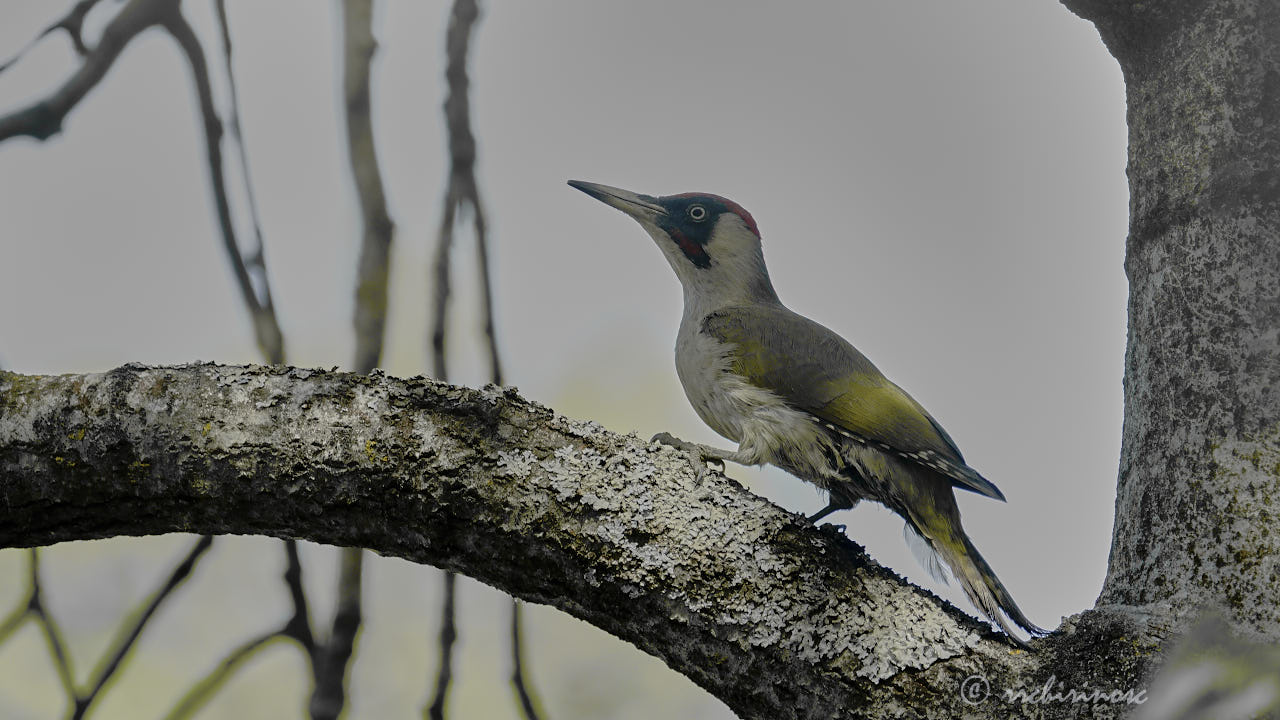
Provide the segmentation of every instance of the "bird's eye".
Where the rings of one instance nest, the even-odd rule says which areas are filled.
[[[708,214],[706,208],[700,205],[693,205],[688,208],[688,214],[689,218],[696,222],[700,222],[706,219]]]

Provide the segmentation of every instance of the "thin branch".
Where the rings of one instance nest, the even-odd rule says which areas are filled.
[[[84,57],[90,53],[84,42],[82,33],[84,18],[100,0],[79,0],[63,17],[45,28],[25,45],[7,61],[0,63],[0,72],[3,72],[16,63],[41,40],[59,30],[66,30],[78,55]]]
[[[4,643],[13,632],[31,615],[38,587],[38,574],[36,568],[38,563],[37,548],[30,548],[28,552],[28,586],[26,594],[15,608],[0,623],[0,644]]]
[[[224,0],[217,0],[216,7],[220,30],[229,92],[230,106],[229,129],[237,149],[247,202],[247,206],[255,240],[254,249],[248,255],[245,262],[249,270],[261,277],[262,305],[266,310],[274,313],[274,306],[265,265],[265,247],[255,192],[251,180],[246,146],[241,126],[238,93],[232,59],[232,45]]]
[[[296,540],[291,538],[283,541],[286,554],[286,568],[283,579],[289,591],[293,610],[290,618],[280,632],[298,642],[306,651],[308,656],[313,662],[317,649],[317,645],[314,639],[309,612],[308,601],[306,596],[302,578],[302,570]]]
[[[46,98],[24,108],[0,117],[0,142],[23,134],[43,141],[60,132],[66,116],[102,79],[128,43],[144,30],[163,21],[178,5],[179,0],[131,0],[105,28],[97,45],[84,59],[81,65],[59,88]]]
[[[529,688],[524,669],[522,620],[522,608],[521,601],[513,597],[511,607],[510,639],[513,663],[511,680],[518,704],[525,720],[539,720],[540,714],[537,708],[538,704]]]
[[[454,0],[446,35],[446,78],[448,90],[443,107],[447,127],[450,170],[445,192],[434,265],[436,290],[431,334],[435,377],[443,379],[447,376],[445,356],[446,314],[450,291],[449,267],[453,235],[458,209],[471,205],[478,228],[484,227],[474,176],[476,148],[470,125],[468,90],[469,83],[466,71],[467,57],[471,33],[479,14],[475,0]]]
[[[314,671],[318,650],[312,634],[306,597],[302,584],[302,573],[295,539],[289,539],[282,542],[286,552],[286,568],[282,578],[290,592],[293,610],[289,619],[278,629],[252,638],[231,651],[204,677],[193,685],[179,700],[173,709],[165,716],[165,720],[180,720],[188,718],[202,708],[209,699],[242,664],[258,652],[280,640],[290,640],[298,645]]]
[[[210,698],[243,663],[276,642],[289,639],[284,630],[280,629],[257,636],[246,641],[232,651],[209,673],[191,687],[182,697],[174,708],[165,716],[165,720],[185,720],[201,709]]]
[[[444,574],[442,620],[439,640],[440,650],[440,663],[438,668],[436,681],[430,702],[423,716],[429,720],[443,720],[445,716],[445,709],[449,687],[452,679],[452,654],[457,638],[455,615],[456,581],[456,573],[447,570]]]
[[[454,221],[456,204],[452,201],[452,188],[447,192],[438,234],[433,264],[434,274],[434,292],[431,330],[429,334],[431,341],[432,375],[443,381],[448,377],[445,347],[447,312],[451,289],[450,271]]]
[[[38,548],[32,548],[29,555],[29,581],[30,593],[28,603],[28,610],[40,626],[55,663],[60,682],[67,696],[70,706],[74,708],[78,704],[79,694],[75,687],[74,672],[69,652],[59,626],[44,606],[40,573],[39,552]]]
[[[367,373],[378,366],[382,349],[388,298],[388,266],[394,226],[388,214],[372,129],[370,77],[372,59],[377,47],[372,31],[372,0],[343,0],[344,69],[343,82],[345,97],[348,156],[361,210],[363,231],[356,289],[354,321],[356,340],[355,371]]]
[[[477,193],[472,200],[475,211],[473,222],[475,229],[482,297],[483,329],[489,354],[491,373],[490,382],[496,385],[504,385],[504,379],[496,335],[493,304],[492,273],[487,240],[487,227],[483,210]]]
[[[221,148],[222,125],[215,108],[206,59],[198,38],[177,7],[163,17],[162,23],[178,43],[188,60],[192,73],[205,132],[206,154],[218,220],[226,251],[245,305],[251,316],[259,348],[272,364],[281,364],[286,360],[283,339],[271,300],[267,273],[261,256],[245,258],[237,242],[225,181]],[[260,298],[251,276],[251,271],[256,274],[263,290]]]
[[[75,720],[83,718],[100,693],[112,679],[150,620],[169,595],[185,582],[201,558],[210,548],[213,542],[212,536],[206,535],[198,539],[181,563],[174,569],[164,584],[155,592],[146,606],[127,630],[120,632],[94,674],[95,678],[89,691],[78,698],[76,711],[70,716]]]
[[[28,618],[30,613],[27,604],[28,600],[24,599],[23,603],[11,611],[0,623],[0,645],[7,641],[8,637],[21,626],[24,621]]]
[[[313,720],[333,720],[341,714],[345,703],[345,676],[362,620],[361,605],[363,551],[358,548],[344,548],[340,554],[341,566],[338,585],[339,595],[331,634],[321,653],[322,657],[315,665],[315,688],[310,703],[310,713]]]

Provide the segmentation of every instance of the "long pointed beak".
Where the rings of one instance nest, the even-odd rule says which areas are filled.
[[[659,217],[667,214],[667,210],[660,205],[655,197],[635,193],[618,188],[605,185],[574,180],[569,180],[569,185],[625,213],[638,220],[644,219],[652,221]]]

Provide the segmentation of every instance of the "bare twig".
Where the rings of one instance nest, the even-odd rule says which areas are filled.
[[[451,165],[445,193],[434,266],[436,288],[432,331],[431,335],[435,375],[443,380],[446,376],[445,343],[447,306],[450,293],[449,270],[453,233],[459,210],[471,205],[478,234],[483,231],[484,221],[474,176],[476,145],[470,126],[468,82],[466,65],[471,33],[479,14],[475,0],[454,0],[446,37],[446,77],[448,90],[443,107],[446,121]]]
[[[181,563],[175,568],[166,581],[152,596],[146,606],[127,629],[122,628],[96,670],[91,688],[77,699],[75,712],[70,716],[75,720],[83,718],[100,693],[113,678],[150,619],[171,593],[184,583],[200,559],[211,547],[213,540],[212,536],[206,535],[198,539]]]
[[[447,191],[437,241],[433,264],[434,276],[434,290],[432,324],[430,332],[432,361],[432,376],[447,382],[447,361],[445,346],[447,311],[451,288],[450,276],[451,254],[456,203],[452,200],[452,184]]]
[[[59,626],[44,607],[39,565],[39,556],[38,549],[32,548],[29,555],[29,583],[30,593],[28,601],[28,611],[39,624],[53,657],[60,681],[71,707],[78,705],[79,694],[75,687],[74,672],[69,654]]]
[[[222,685],[240,665],[261,651],[278,641],[286,639],[287,635],[281,630],[275,630],[250,639],[233,650],[221,661],[217,667],[201,679],[186,692],[175,707],[165,716],[165,720],[185,720],[201,709],[208,700]]]
[[[315,687],[310,704],[310,712],[313,720],[333,720],[341,714],[345,701],[345,676],[348,665],[361,624],[361,602],[363,551],[358,548],[344,548],[340,554],[341,568],[339,582],[339,595],[331,635],[315,665]]]
[[[71,658],[59,625],[44,606],[40,570],[39,550],[34,548],[29,551],[28,593],[22,605],[10,613],[0,624],[0,642],[4,641],[26,618],[31,618],[39,625],[50,651],[60,682],[68,701],[67,717],[73,720],[84,718],[95,701],[113,679],[156,611],[177,588],[182,585],[214,540],[207,535],[200,538],[166,580],[151,596],[146,605],[127,626],[122,626],[110,648],[101,658],[89,690],[81,691],[76,686]]]
[[[489,257],[485,216],[479,205],[478,196],[472,200],[476,207],[474,221],[482,295],[482,309],[484,320],[483,328],[489,353],[491,373],[490,382],[496,385],[504,385],[504,380],[496,336],[492,295],[491,263]]]
[[[449,688],[452,678],[452,651],[457,639],[455,616],[456,573],[447,570],[444,575],[442,621],[439,639],[440,647],[440,662],[435,685],[430,702],[423,716],[429,720],[443,720],[445,716],[445,708]]]
[[[3,644],[14,631],[16,631],[29,616],[30,611],[28,603],[29,603],[29,592],[27,597],[23,599],[22,603],[15,607],[0,623],[0,644]]]
[[[179,44],[187,58],[192,71],[205,132],[206,150],[211,184],[224,245],[244,301],[253,321],[257,342],[262,353],[272,364],[281,364],[286,360],[283,339],[275,313],[264,261],[260,251],[249,258],[243,255],[237,241],[226,188],[221,150],[222,125],[215,108],[206,59],[198,38],[176,6],[165,14],[161,22]],[[261,289],[261,296],[255,286],[252,275],[256,275]]]
[[[312,634],[307,601],[302,584],[302,573],[296,542],[291,539],[282,543],[286,551],[286,567],[283,578],[291,596],[293,612],[288,620],[278,629],[252,638],[238,646],[225,656],[214,669],[194,684],[179,700],[173,709],[165,716],[165,720],[182,720],[195,714],[243,663],[262,650],[280,640],[290,640],[298,644],[314,671],[318,650]]]
[[[82,30],[84,20],[90,10],[97,4],[100,0],[79,0],[62,18],[46,27],[13,56],[7,61],[0,63],[0,72],[4,71],[20,60],[23,56],[41,40],[60,29],[66,30],[78,55],[84,57],[90,53],[83,40]]]
[[[522,608],[521,602],[513,596],[511,608],[510,638],[513,663],[511,680],[519,707],[525,720],[539,720],[540,714],[537,708],[538,704],[535,699],[525,675],[523,652]]]
[[[97,45],[86,55],[82,64],[61,86],[48,97],[29,106],[0,117],[0,142],[23,134],[43,141],[61,131],[64,118],[102,79],[128,43],[141,32],[154,25],[161,23],[178,5],[178,0],[130,0],[105,28]]]
[[[302,570],[296,541],[292,539],[283,541],[286,554],[286,568],[283,578],[289,591],[293,608],[293,613],[280,632],[298,642],[307,652],[308,658],[313,657],[316,651],[316,644],[312,630],[308,604],[302,578]]]
[[[366,374],[379,364],[387,310],[389,253],[395,227],[388,215],[371,122],[370,65],[377,45],[372,33],[372,0],[344,0],[344,78],[348,155],[362,214],[363,232],[357,282],[354,320],[356,339],[355,370]]]
[[[265,305],[270,308],[272,303],[269,285],[266,280],[264,242],[256,199],[251,180],[246,147],[240,120],[239,100],[232,59],[232,45],[224,0],[217,0],[216,7],[221,35],[230,102],[228,124],[232,138],[237,148],[249,215],[254,233],[255,245],[246,262],[250,269],[256,269],[262,275],[262,289]]]

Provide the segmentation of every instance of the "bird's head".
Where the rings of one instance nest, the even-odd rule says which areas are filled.
[[[686,295],[719,303],[759,301],[777,301],[763,258],[760,233],[754,219],[742,206],[721,196],[704,193],[686,193],[655,197],[604,185],[573,180],[569,185],[631,216],[646,230],[660,248],[683,285]]]

